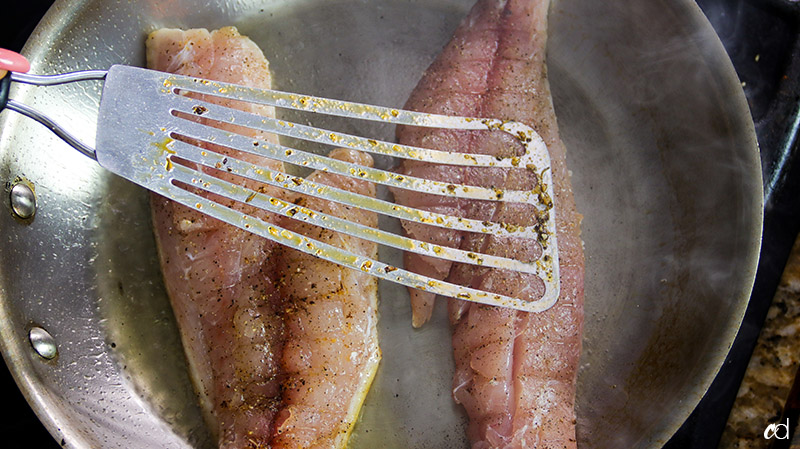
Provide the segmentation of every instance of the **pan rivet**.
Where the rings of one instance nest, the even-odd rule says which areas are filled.
[[[12,211],[18,218],[26,220],[32,218],[36,210],[36,200],[34,192],[30,186],[23,182],[19,182],[14,184],[10,192],[10,199]]]
[[[29,339],[35,351],[43,358],[50,360],[56,357],[58,352],[55,340],[47,331],[39,327],[32,327],[29,332]]]

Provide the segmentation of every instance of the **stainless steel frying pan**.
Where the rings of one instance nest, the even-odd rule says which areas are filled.
[[[591,0],[553,0],[548,60],[557,113],[567,147],[578,206],[585,216],[583,227],[587,258],[585,343],[578,387],[579,438],[583,448],[641,448],[661,446],[690,414],[722,363],[740,323],[753,281],[760,240],[762,201],[760,168],[753,128],[741,88],[720,43],[695,4],[689,0],[639,0],[635,2],[598,2]],[[22,390],[55,438],[67,447],[183,448],[211,446],[193,396],[175,325],[163,287],[152,240],[146,192],[101,170],[37,124],[6,112],[0,114],[0,175],[9,190],[18,179],[33,186],[37,208],[33,218],[15,219],[10,207],[0,210],[0,348]],[[143,64],[145,34],[159,26],[216,28],[233,23],[265,49],[279,88],[383,105],[400,105],[471,5],[472,0],[62,0],[49,11],[24,49],[36,74],[107,67],[115,63]],[[421,330],[411,330],[409,305],[403,290],[383,285],[381,310],[382,366],[353,439],[352,447],[465,448],[464,417],[448,396],[452,362],[444,309],[437,309],[433,322]],[[92,143],[99,86],[64,86],[43,91],[21,86],[12,95],[61,119],[79,138]],[[53,359],[42,358],[29,340],[33,329],[39,349],[57,349]],[[393,130],[379,127],[365,131],[391,138]]]

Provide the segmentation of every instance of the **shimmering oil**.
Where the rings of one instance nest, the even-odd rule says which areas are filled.
[[[108,181],[107,198],[99,211],[101,221],[97,260],[100,306],[110,351],[123,373],[123,377],[154,412],[195,447],[212,447],[190,380],[177,326],[162,279],[150,217],[149,192],[121,178],[111,176]]]

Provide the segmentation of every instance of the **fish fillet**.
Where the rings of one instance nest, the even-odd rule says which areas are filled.
[[[380,354],[377,342],[377,282],[355,272],[304,255],[201,214],[155,194],[151,200],[154,226],[164,279],[179,326],[192,377],[208,425],[222,448],[341,448],[345,444],[378,365]],[[271,82],[268,63],[258,47],[230,26],[216,31],[163,29],[152,33],[147,40],[148,67],[158,70],[269,89]],[[376,245],[315,229],[228,201],[232,207],[365,255],[375,257]],[[372,213],[354,213],[336,205],[299,197],[247,180],[248,187],[297,203],[299,208],[307,203],[332,214],[345,215],[370,226],[378,221]],[[371,185],[316,172],[317,181],[374,195]],[[276,169],[282,169],[282,164],[209,144],[205,147]],[[335,150],[332,157],[367,164],[372,163],[370,157],[353,151]],[[274,117],[274,111],[268,107],[238,104],[230,106]],[[225,129],[276,142],[278,138],[226,125]]]
[[[579,224],[567,168],[565,149],[559,137],[547,78],[545,56],[549,0],[479,0],[413,91],[405,107],[425,112],[516,120],[532,126],[545,141],[551,156],[557,224],[561,294],[556,305],[545,313],[527,313],[450,299],[448,308],[453,328],[453,343],[456,367],[453,386],[454,399],[465,407],[469,418],[468,435],[474,448],[576,448],[574,404],[576,375],[581,347],[584,260]],[[440,279],[524,298],[537,299],[543,294],[543,283],[536,276],[452,263],[408,253],[405,257],[406,268]],[[448,199],[396,189],[394,198],[401,203],[444,213],[518,225],[534,225],[536,218],[533,206]],[[398,140],[404,144],[509,157],[520,152],[520,145],[501,133],[457,132],[406,127],[398,129]],[[533,189],[538,183],[537,175],[525,169],[481,169],[437,165],[407,160],[398,169],[401,173],[450,182],[510,189]],[[540,249],[536,243],[477,235],[404,222],[407,235],[444,245],[523,259],[537,259]],[[435,298],[429,293],[411,289],[413,324],[420,327],[430,316]]]
[[[272,448],[322,448],[343,447],[356,420],[362,402],[377,370],[380,354],[377,338],[377,280],[373,276],[328,262],[295,250],[282,247],[280,290],[290,303],[284,314],[288,334],[282,360],[283,371],[288,377],[283,394],[283,406],[277,417],[277,433]],[[377,259],[377,244],[302,223],[285,221],[284,226],[288,229],[361,255]],[[289,199],[299,206],[321,211],[368,226],[377,227],[377,214],[310,197],[294,196]],[[376,188],[371,183],[317,171],[305,179],[373,196]],[[372,159],[368,154],[346,149],[337,149],[330,153],[331,157],[365,166],[372,166]]]

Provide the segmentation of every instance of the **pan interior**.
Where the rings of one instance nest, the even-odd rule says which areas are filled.
[[[581,447],[659,447],[687,417],[720,366],[741,319],[753,280],[760,225],[760,169],[749,115],[734,74],[719,43],[693,3],[650,0],[623,6],[585,0],[554,0],[548,56],[551,83],[583,227],[586,256],[586,325],[577,401]],[[22,223],[3,213],[0,222],[9,241],[0,247],[1,258],[18,262],[2,269],[3,352],[21,386],[54,435],[76,447],[119,445],[127,447],[211,447],[193,396],[175,324],[161,280],[149,216],[147,193],[105,172],[35,124],[3,113],[0,152],[6,182],[22,175],[36,186],[40,209],[34,221]],[[89,0],[57,2],[24,48],[38,74],[105,67],[117,63],[144,65],[144,36],[157,27],[237,27],[265,51],[279,89],[390,106],[400,105],[471,6],[472,0],[391,1],[326,0],[208,2]],[[383,360],[350,447],[466,447],[464,416],[449,396],[452,361],[446,317],[440,300],[433,321],[421,330],[412,330],[406,292],[397,286],[381,284],[380,332]],[[15,97],[49,112],[92,144],[99,85],[16,90]],[[24,335],[33,324],[47,328],[59,340],[60,357],[47,363],[33,356]],[[333,120],[331,126],[392,140],[392,127],[347,124]]]

